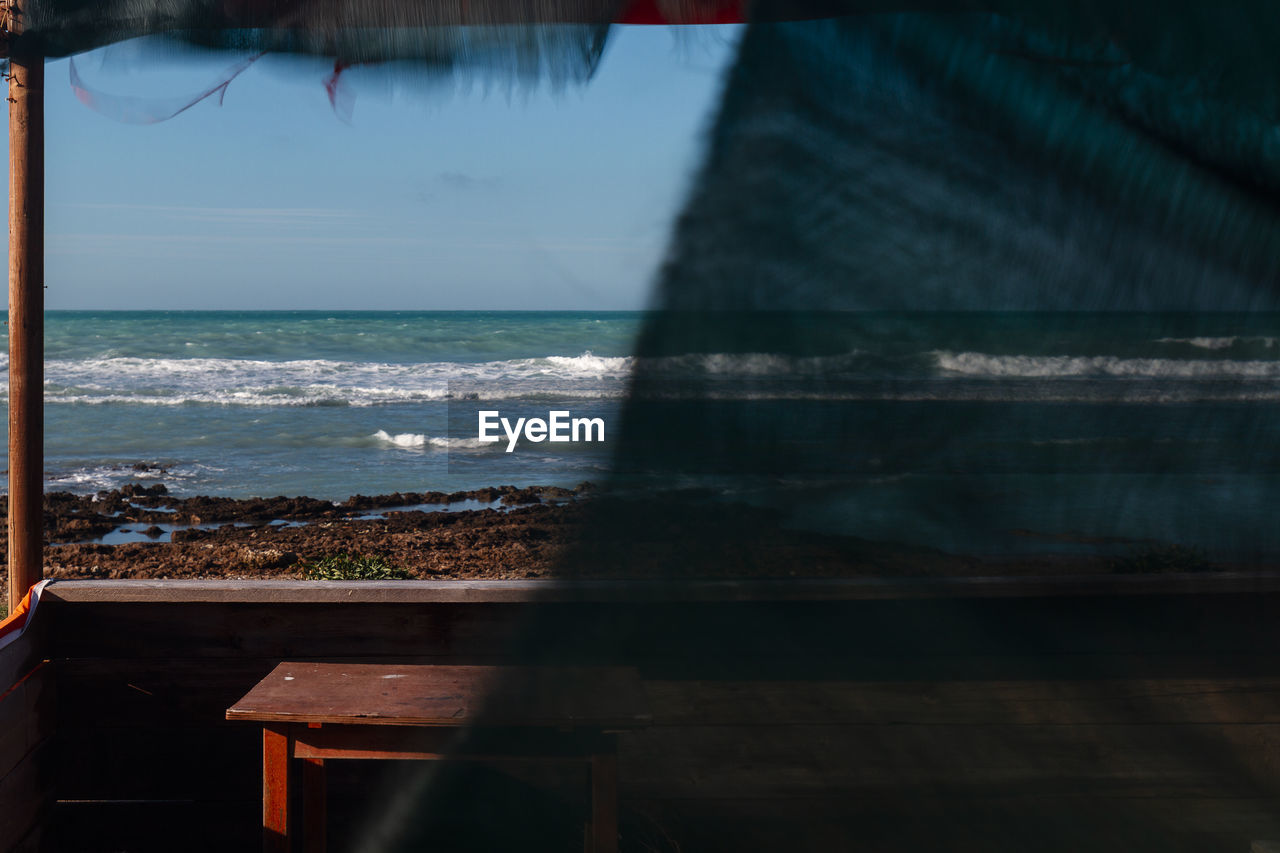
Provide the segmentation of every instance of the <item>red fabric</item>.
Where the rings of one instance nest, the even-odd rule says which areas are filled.
[[[0,638],[21,630],[25,625],[30,612],[31,590],[24,597],[4,621],[0,623]]]
[[[712,0],[699,4],[696,10],[691,13],[687,12],[688,4],[682,4],[682,9],[689,16],[676,20],[670,20],[663,13],[659,6],[658,0],[633,0],[618,19],[616,23],[627,24],[654,25],[696,24],[700,25],[742,23],[744,19],[744,0]]]

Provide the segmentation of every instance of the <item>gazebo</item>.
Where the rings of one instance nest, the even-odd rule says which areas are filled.
[[[843,849],[1079,850],[1277,850],[1260,840],[1280,835],[1280,576],[1261,574],[661,581],[588,580],[367,582],[42,581],[43,94],[45,53],[169,28],[261,31],[333,10],[324,4],[221,4],[197,21],[130,15],[128,2],[104,4],[96,26],[88,3],[65,3],[71,23],[57,38],[24,39],[24,8],[10,1],[5,11],[10,77],[9,619],[0,626],[0,851],[234,850],[259,847],[264,823],[261,732],[227,719],[227,709],[284,661],[345,665],[522,666],[538,655],[521,644],[534,624],[562,666],[634,668],[652,709],[651,725],[618,739],[619,848],[628,851]],[[494,807],[524,803],[527,847],[581,844],[578,778],[515,771],[442,787],[465,795],[440,802],[422,777],[388,777],[357,761],[332,777],[329,828],[334,848],[383,849],[384,830],[416,822],[460,850],[465,838],[502,839]],[[444,3],[367,3],[371,26],[403,25],[403,9],[430,10],[437,25],[601,21],[596,3]],[[674,3],[640,0],[610,12],[603,23],[699,23],[741,21],[749,11],[739,2]],[[766,20],[830,15],[867,4],[762,5]],[[586,836],[587,850],[609,846]]]

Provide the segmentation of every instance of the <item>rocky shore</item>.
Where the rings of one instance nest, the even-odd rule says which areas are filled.
[[[46,576],[56,578],[301,578],[313,562],[342,554],[377,558],[403,577],[510,579],[549,577],[768,577],[945,576],[1203,570],[1222,568],[1170,549],[1134,562],[1098,557],[1046,557],[995,561],[898,544],[885,544],[783,528],[771,509],[696,500],[680,493],[640,500],[600,497],[590,483],[574,488],[501,486],[470,491],[358,495],[339,503],[303,497],[252,498],[174,497],[159,483],[85,495],[58,492],[45,495]],[[0,510],[7,511],[7,498],[0,496]]]
[[[495,487],[462,492],[397,493],[375,496],[358,495],[339,503],[302,497],[240,499],[202,496],[178,498],[160,484],[127,484],[124,488],[89,496],[58,492],[45,494],[46,576],[66,578],[235,578],[300,576],[304,563],[338,553],[375,554],[419,577],[522,577],[548,570],[557,554],[572,538],[567,529],[577,513],[566,503],[580,500],[593,490],[588,483],[576,489]],[[451,507],[479,505],[485,508],[451,511]],[[7,512],[7,497],[0,496],[0,508]]]
[[[46,577],[63,578],[301,578],[308,563],[338,554],[376,556],[412,577],[509,579],[560,576],[664,576],[676,566],[701,566],[699,574],[760,576],[826,576],[907,570],[901,555],[869,560],[865,548],[851,550],[846,540],[780,530],[767,510],[728,505],[702,507],[693,519],[685,501],[599,499],[590,483],[574,489],[506,486],[451,493],[435,492],[353,497],[341,503],[298,497],[259,498],[173,497],[162,484],[134,485],[91,496],[57,492],[45,495]],[[964,563],[933,557],[934,571],[963,572]],[[625,550],[612,531],[624,523]],[[714,529],[714,538],[697,535]]]

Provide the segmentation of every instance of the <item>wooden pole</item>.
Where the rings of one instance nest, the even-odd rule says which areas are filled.
[[[8,600],[11,610],[42,577],[43,485],[44,125],[44,60],[37,52],[23,50],[21,40],[11,38],[21,33],[21,10],[10,2],[7,15],[10,40],[9,115],[9,339]]]

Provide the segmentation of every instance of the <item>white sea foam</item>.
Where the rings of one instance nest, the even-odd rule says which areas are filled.
[[[1184,344],[1203,349],[1214,350],[1228,349],[1239,343],[1261,344],[1268,348],[1275,347],[1280,344],[1280,338],[1268,336],[1200,336],[1187,338],[1168,337],[1156,339],[1158,343],[1173,343]]]
[[[431,446],[446,449],[485,450],[492,450],[492,445],[481,443],[478,438],[454,437],[429,437],[426,442]]]
[[[387,447],[406,448],[420,448],[429,447],[447,450],[488,450],[489,446],[479,442],[478,438],[470,437],[429,436],[424,434],[405,433],[393,435],[384,430],[379,430],[370,437],[377,440]]]
[[[125,404],[157,406],[209,405],[260,407],[286,407],[331,406],[368,407],[397,403],[418,403],[449,400],[504,401],[532,400],[553,402],[561,401],[619,399],[626,396],[626,389],[562,389],[510,388],[498,390],[412,390],[400,389],[286,388],[273,387],[201,392],[178,391],[162,394],[140,392],[130,393],[113,393],[94,390],[46,388],[45,404],[80,404],[84,405]],[[0,402],[4,402],[5,396],[0,394]]]
[[[187,463],[171,467],[138,470],[128,465],[105,464],[60,470],[56,469],[47,471],[45,476],[46,488],[79,493],[88,493],[119,488],[124,484],[144,480],[155,480],[165,483],[174,493],[189,492],[191,488],[210,478],[215,478],[226,469],[208,465]]]
[[[1050,379],[1100,377],[1130,379],[1280,379],[1280,361],[1203,360],[1183,360],[1156,358],[1124,358],[1112,356],[1052,356],[996,355],[972,352],[936,351],[934,355],[938,370],[945,375],[992,378],[1037,378]]]
[[[589,350],[578,357],[548,356],[545,361],[559,372],[572,376],[590,376],[594,377],[615,376],[623,376],[630,372],[633,362],[632,357],[607,357],[595,356]],[[532,359],[514,363],[528,366],[530,362],[541,361],[536,359]]]
[[[771,353],[695,353],[647,359],[639,362],[638,367],[646,374],[665,375],[690,378],[703,376],[754,378],[772,376],[787,377],[843,373],[862,365],[863,354],[859,349],[846,353],[827,356],[800,357]]]
[[[814,358],[796,358],[765,353],[677,355],[640,361],[628,356],[598,356],[588,351],[578,355],[477,362],[362,362],[313,359],[279,361],[217,358],[149,358],[110,356],[81,359],[53,359],[46,363],[46,402],[53,404],[96,404],[129,403],[158,406],[199,405],[264,406],[370,406],[450,400],[550,400],[615,399],[627,395],[627,381],[640,363],[647,378],[686,380],[702,378],[751,380],[839,373],[857,362],[858,353]]]
[[[401,448],[419,448],[425,446],[429,438],[423,434],[404,433],[392,435],[384,430],[378,430],[372,437],[390,445]]]
[[[152,405],[205,404],[255,406],[305,406],[328,405],[364,406],[460,399],[510,399],[533,398],[568,399],[622,397],[630,359],[601,359],[587,353],[582,356],[467,363],[461,362],[390,363],[337,361],[320,359],[281,361],[199,358],[186,359],[102,358],[78,360],[50,360],[46,365],[46,401],[50,403],[134,403]]]
[[[49,361],[46,366],[46,401],[50,404],[132,404],[154,406],[211,405],[257,407],[342,406],[361,407],[446,401],[558,401],[618,399],[627,396],[633,370],[650,381],[643,386],[646,395],[711,396],[745,399],[785,399],[792,395],[833,399],[849,394],[857,398],[885,398],[886,389],[841,387],[874,381],[864,355],[856,351],[837,355],[801,358],[765,353],[710,353],[677,355],[640,361],[631,357],[582,355],[480,362],[381,363],[324,360],[156,359],[120,357]],[[940,350],[931,353],[934,378],[966,380],[1143,379],[1175,381],[1222,380],[1269,382],[1280,379],[1280,360],[1128,358],[1113,356],[1050,356],[1008,355]],[[908,391],[900,384],[918,377],[899,375],[889,397]],[[822,387],[807,388],[802,381],[815,376],[823,380]],[[714,385],[686,384],[688,380],[703,380]],[[1253,387],[1250,395],[1271,390]]]

